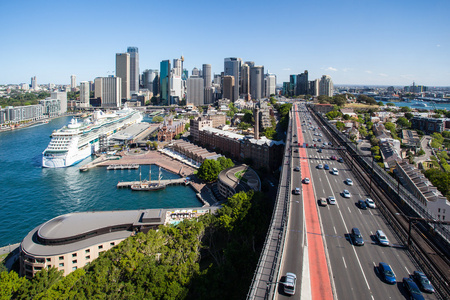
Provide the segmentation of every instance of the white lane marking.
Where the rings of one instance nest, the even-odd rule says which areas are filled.
[[[342,257],[342,258],[345,268],[347,268],[347,267],[344,257]]]
[[[334,232],[336,236],[337,234],[337,232],[335,226],[333,226]]]
[[[349,212],[350,213],[351,213],[350,208],[351,207],[347,207]]]
[[[410,274],[410,273],[406,266],[405,267],[405,268],[408,274]]]

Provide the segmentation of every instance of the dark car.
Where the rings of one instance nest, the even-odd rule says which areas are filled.
[[[358,203],[359,208],[362,209],[366,210],[367,208],[366,202],[363,200],[359,200]]]
[[[413,275],[412,276],[414,280],[415,280],[422,291],[429,293],[433,293],[435,292],[434,288],[424,273],[419,271],[414,271]]]
[[[343,163],[344,161],[342,157],[341,156],[338,160],[338,162]]]
[[[336,156],[332,155],[334,156],[331,156],[331,160],[336,160],[337,159]]]
[[[322,153],[322,149],[320,147],[318,150],[318,153]]]
[[[415,282],[410,278],[405,278],[407,277],[403,278],[403,285],[409,296],[409,299],[416,300],[423,300],[425,299],[422,294]]]
[[[364,240],[358,228],[352,228],[351,235],[351,237],[353,244],[359,246],[363,246],[364,244]]]
[[[382,262],[380,262],[378,268],[381,277],[383,281],[390,284],[394,284],[396,283],[396,279],[395,274],[389,264]]]
[[[324,168],[325,170],[329,170],[329,166],[326,164],[325,163]]]

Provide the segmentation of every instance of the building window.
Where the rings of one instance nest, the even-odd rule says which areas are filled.
[[[73,268],[72,266],[72,271],[74,271],[78,268],[75,266]]]
[[[89,260],[90,259],[90,255],[84,257],[86,258],[84,259]]]
[[[77,257],[77,254],[76,253],[72,253],[72,257]]]
[[[51,258],[46,258],[47,263],[48,262],[51,262]]]
[[[111,241],[110,246],[114,246],[115,244],[116,243],[112,242]]]
[[[90,249],[86,249],[85,252],[86,253],[90,253]]]
[[[98,248],[99,249],[103,249],[103,245],[99,245]]]
[[[438,212],[439,214],[441,209],[439,208],[438,208]]]
[[[64,263],[59,263],[59,267],[64,267]]]
[[[72,263],[75,264],[77,263],[77,260],[72,260]]]
[[[60,260],[64,260],[64,256],[60,256],[59,259]]]

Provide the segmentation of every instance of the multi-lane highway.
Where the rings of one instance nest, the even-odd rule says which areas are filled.
[[[333,157],[339,158],[339,153],[328,144],[331,140],[314,120],[302,104],[294,107],[292,140],[301,146],[292,148],[292,186],[301,188],[300,195],[291,195],[289,222],[280,275],[282,276],[288,272],[296,272],[298,279],[296,297],[320,299],[405,299],[407,295],[402,283],[403,277],[407,277],[417,269],[402,244],[398,242],[395,234],[387,224],[377,208],[360,209],[357,204],[358,200],[364,200],[369,197],[363,189],[346,161],[340,162]],[[377,268],[379,262],[389,263],[395,273],[397,284],[391,285],[383,282]],[[354,246],[350,235],[353,227],[358,227],[364,240],[364,246]],[[390,247],[380,246],[375,236],[376,230],[383,230],[390,242]],[[318,199],[332,196],[337,200],[335,205],[318,206]],[[348,198],[343,198],[343,190],[348,190],[352,195]],[[279,294],[275,297],[281,299],[286,297],[279,288]],[[423,294],[426,299],[436,299],[435,295]],[[311,183],[307,184],[300,182],[307,176]],[[347,178],[353,179],[353,186],[345,183]],[[332,173],[333,167],[339,171],[337,175]],[[295,171],[295,166],[299,166],[300,171]],[[304,147],[311,144],[317,147]],[[325,169],[326,164],[329,169]]]

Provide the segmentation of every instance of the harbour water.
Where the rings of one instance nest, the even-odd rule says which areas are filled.
[[[84,211],[127,210],[152,208],[197,207],[201,205],[190,186],[170,186],[163,190],[152,192],[133,192],[128,189],[116,189],[118,181],[130,181],[139,180],[139,171],[142,175],[142,179],[148,179],[149,166],[143,166],[137,170],[122,170],[108,171],[104,168],[95,168],[85,172],[80,172],[78,168],[92,159],[90,158],[73,167],[57,169],[41,168],[41,154],[48,145],[52,131],[65,125],[70,121],[70,117],[62,117],[53,120],[46,124],[41,124],[14,131],[0,132],[0,213],[2,222],[0,222],[0,247],[6,245],[20,242],[26,234],[36,226],[59,215],[74,212]],[[175,174],[162,170],[163,179],[179,178]],[[152,179],[156,180],[158,176],[158,167],[152,166]]]

